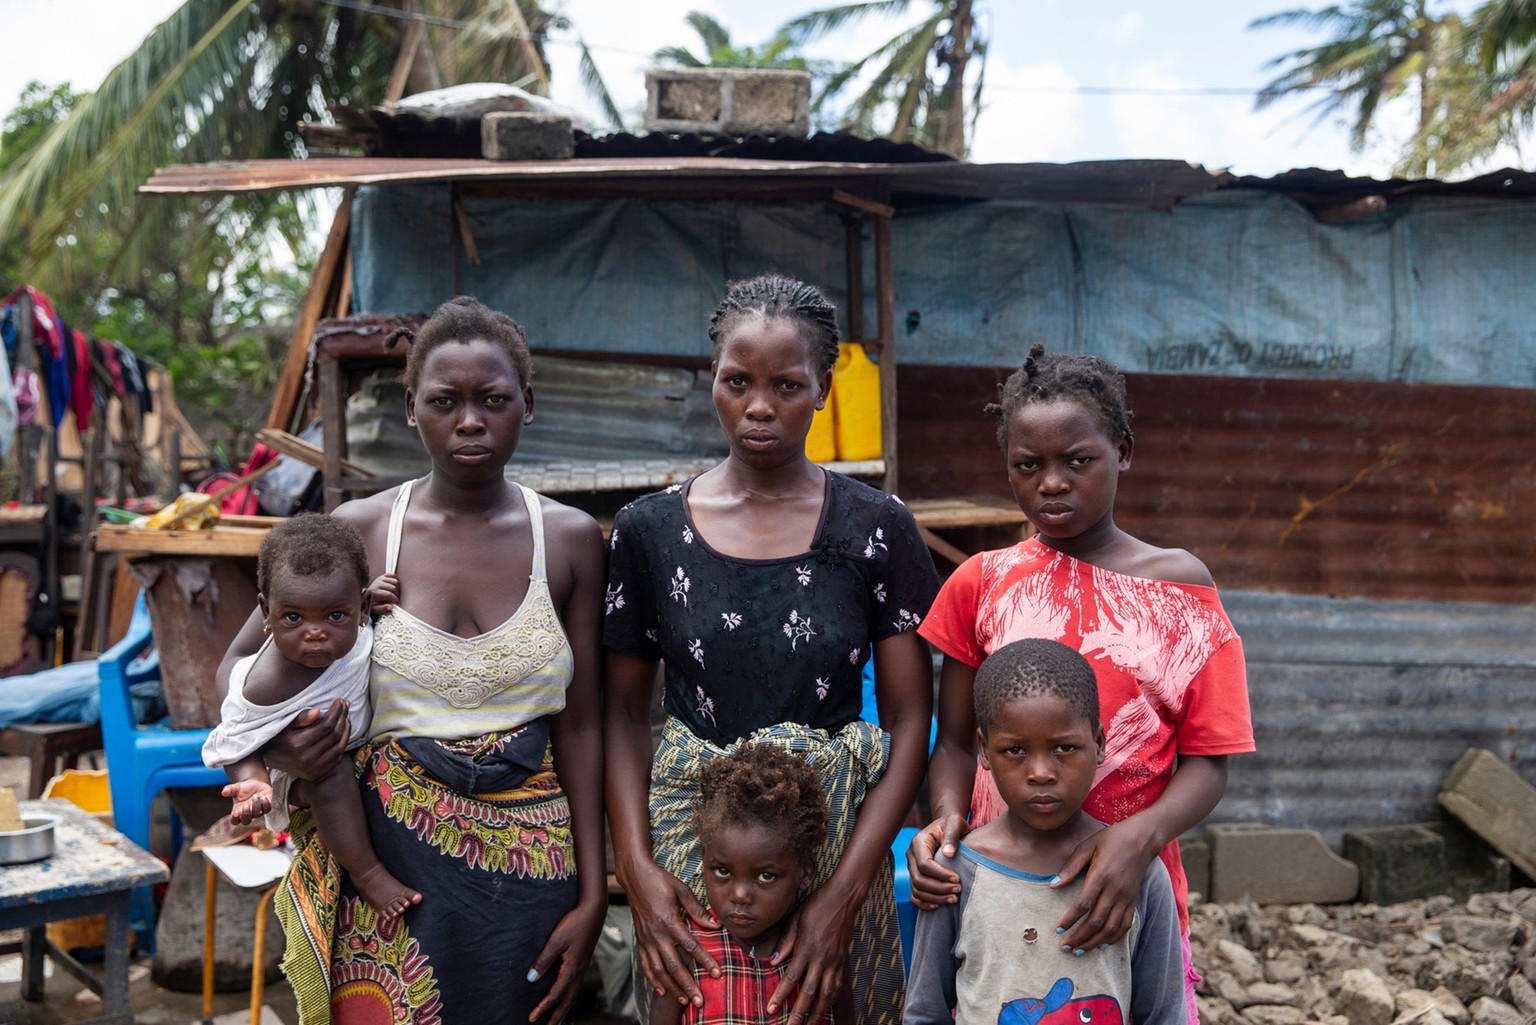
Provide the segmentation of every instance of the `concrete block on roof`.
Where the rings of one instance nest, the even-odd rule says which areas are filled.
[[[1319,834],[1312,830],[1276,828],[1258,823],[1209,824],[1205,834],[1210,847],[1210,899],[1220,902],[1238,901],[1246,897],[1258,903],[1343,903],[1354,899],[1359,887],[1359,871],[1355,865],[1330,851]]]
[[[806,136],[809,130],[810,77],[808,72],[760,69],[665,69],[646,71],[647,99],[645,126],[651,131],[736,135]]]
[[[1528,876],[1536,877],[1536,790],[1499,757],[1486,749],[1470,748],[1455,764],[1443,783],[1438,796],[1438,802]]]
[[[488,160],[556,160],[569,159],[574,156],[574,141],[571,118],[558,114],[523,112],[497,112],[485,115],[481,120],[482,155]]]

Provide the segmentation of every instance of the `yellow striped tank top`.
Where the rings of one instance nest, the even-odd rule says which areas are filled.
[[[529,587],[523,602],[504,623],[472,638],[463,638],[425,623],[399,605],[376,621],[369,691],[374,705],[371,737],[458,739],[514,728],[562,710],[573,669],[573,654],[554,606],[546,580],[544,534],[539,497],[531,489],[518,485],[528,512],[533,538],[533,554]],[[403,521],[413,482],[403,484],[392,508],[387,542],[386,573],[396,572]]]

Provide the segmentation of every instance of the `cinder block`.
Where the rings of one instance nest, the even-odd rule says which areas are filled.
[[[1536,878],[1536,790],[1493,753],[1483,749],[1471,748],[1457,761],[1446,778],[1438,795],[1439,803],[1528,876]]]
[[[750,134],[805,136],[809,130],[810,75],[806,72],[762,69],[667,69],[650,69],[646,72],[647,92],[646,127],[652,131],[737,135]]]
[[[1355,865],[1330,851],[1319,834],[1310,830],[1277,828],[1259,824],[1208,824],[1205,836],[1210,845],[1211,899],[1220,902],[1237,901],[1247,897],[1259,903],[1343,903],[1354,899],[1359,887],[1359,871]]]
[[[555,160],[570,159],[574,154],[574,141],[571,118],[562,115],[526,112],[497,112],[485,115],[481,120],[482,155],[488,160]]]
[[[1179,842],[1180,859],[1183,864],[1189,891],[1197,892],[1209,899],[1210,889],[1210,847],[1205,839],[1197,837],[1180,837]]]
[[[1449,893],[1451,885],[1445,838],[1420,824],[1371,828],[1345,833],[1343,840],[1344,856],[1357,865],[1360,873],[1360,898],[1368,903],[1393,904]]]

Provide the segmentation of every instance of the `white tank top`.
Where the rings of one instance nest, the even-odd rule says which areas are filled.
[[[521,605],[501,624],[473,638],[463,638],[425,623],[399,605],[379,618],[375,630],[370,688],[374,703],[372,737],[429,737],[437,739],[461,739],[514,728],[562,710],[573,669],[573,653],[548,590],[542,515],[538,494],[518,484],[528,513],[534,543],[529,587]],[[392,508],[387,539],[386,572],[395,574],[405,513],[414,481],[403,484]]]

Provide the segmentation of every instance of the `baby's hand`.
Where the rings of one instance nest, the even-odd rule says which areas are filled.
[[[370,608],[370,615],[378,615],[391,611],[398,600],[399,581],[397,575],[386,573],[379,576],[370,584],[366,592]]]
[[[270,811],[273,806],[273,791],[270,784],[256,780],[244,780],[226,785],[222,791],[222,795],[230,798],[235,802],[230,817],[231,823],[235,825],[245,825],[253,823]]]

